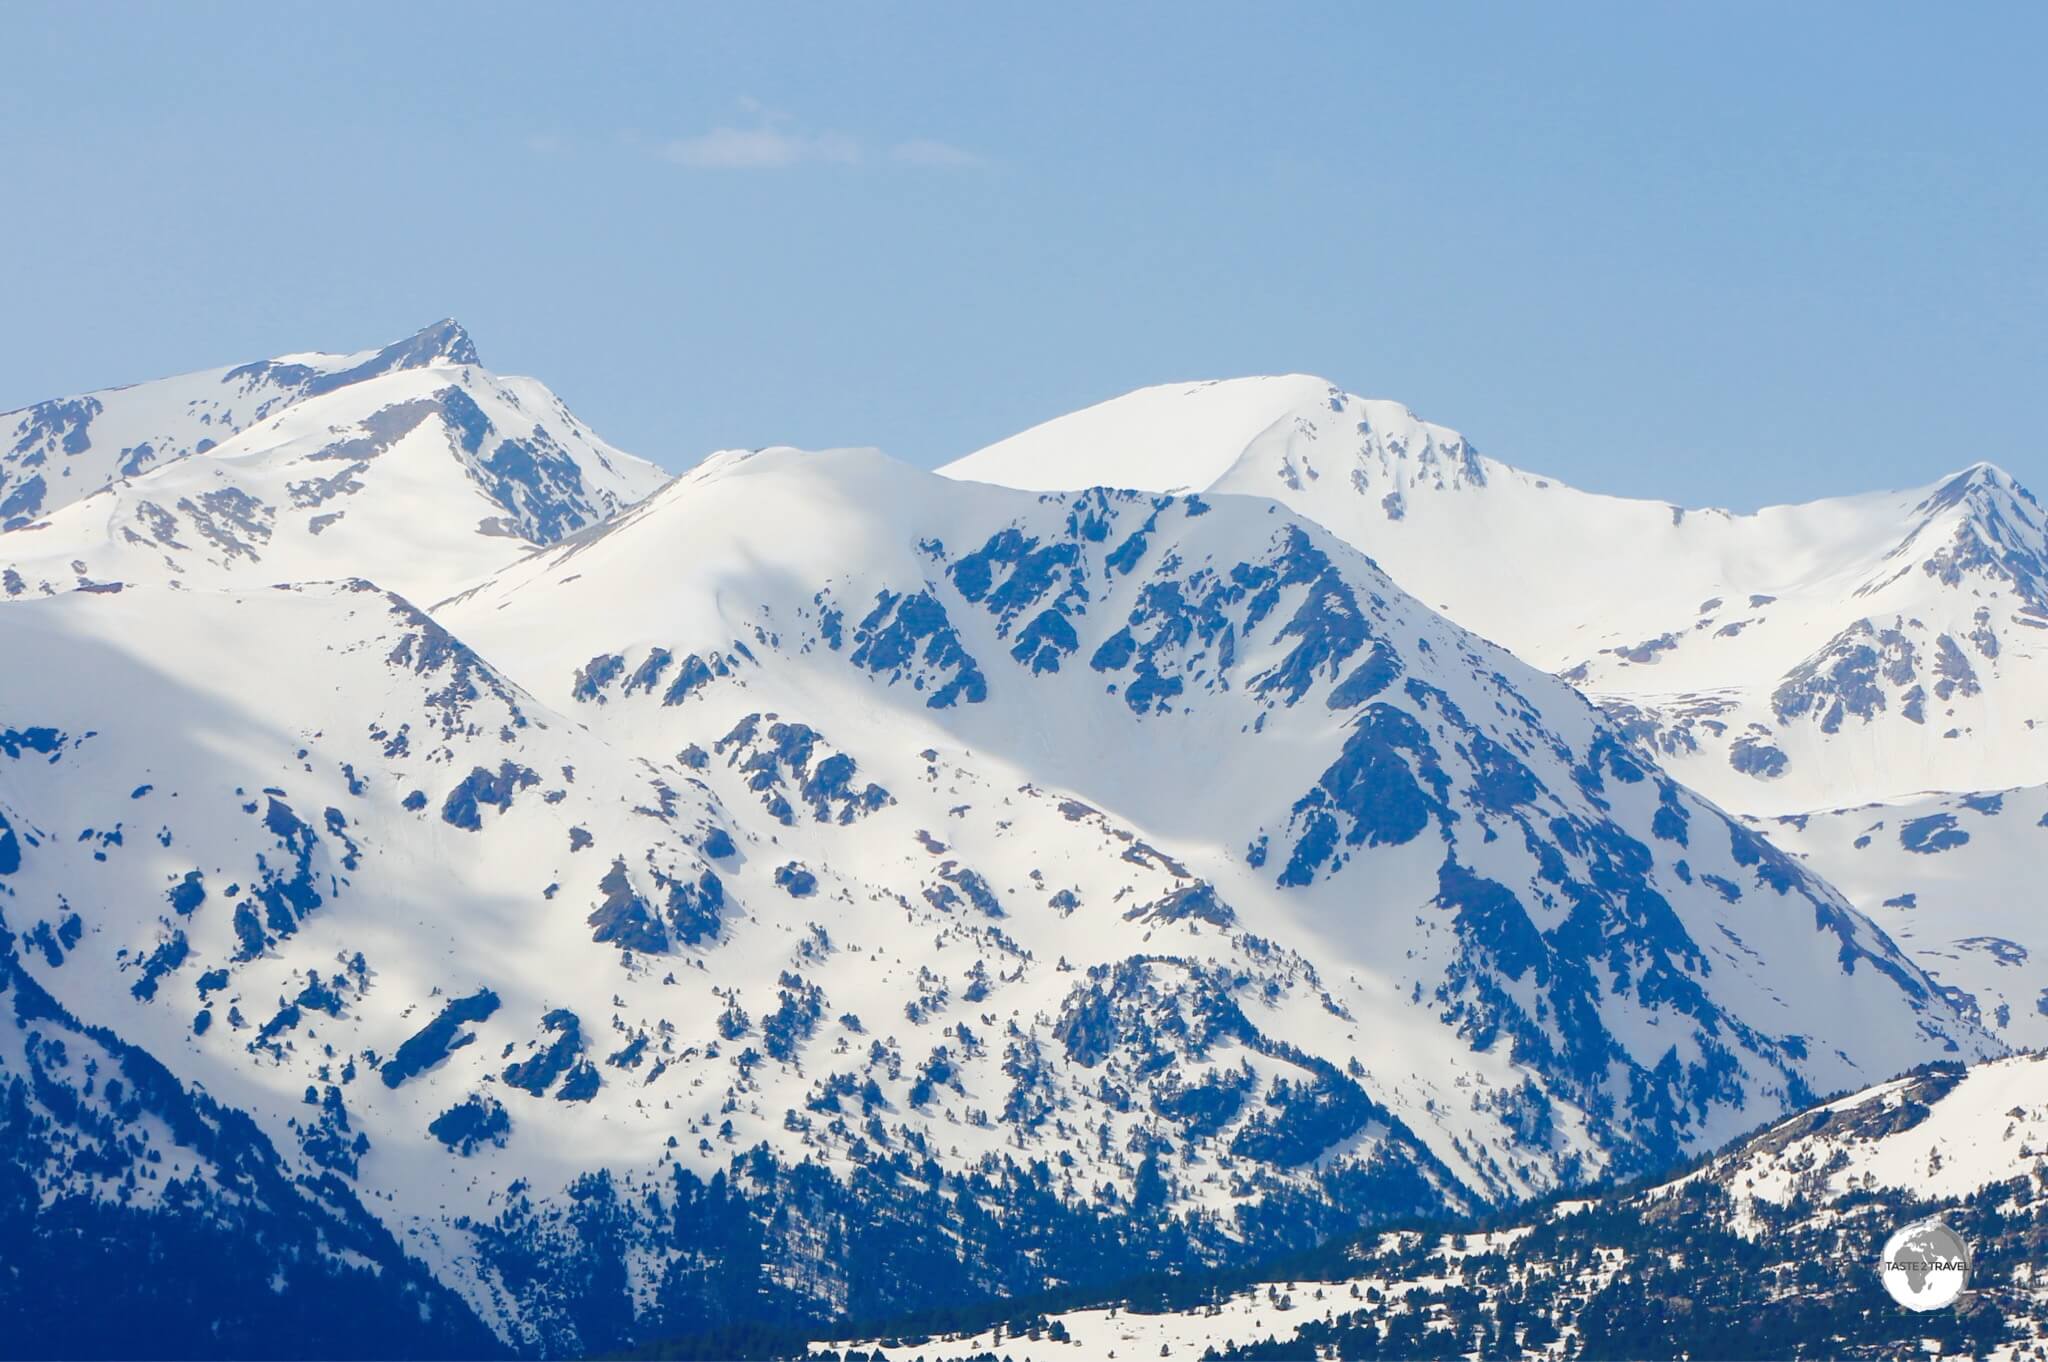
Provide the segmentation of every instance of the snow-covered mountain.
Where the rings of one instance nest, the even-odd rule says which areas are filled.
[[[1837,950],[1889,952],[1837,912],[1824,886],[1783,882],[1812,909],[1782,945],[1781,869],[1765,847],[1632,758],[1574,693],[1414,605],[1365,560],[1266,503],[1099,494],[1040,498],[949,484],[870,454],[776,451],[715,461],[594,535],[524,561],[435,613],[543,697],[637,748],[705,749],[753,712],[774,712],[826,735],[905,803],[937,752],[1008,797],[999,812],[963,795],[916,817],[986,881],[1037,885],[1082,938],[1049,942],[1038,956],[1104,950],[1104,924],[1083,919],[1070,900],[1126,903],[1127,949],[1223,949],[1241,928],[1310,956],[1345,1031],[1402,1037],[1414,1075],[1379,1074],[1385,1101],[1412,1126],[1456,1126],[1435,1152],[1456,1168],[1459,1144],[1517,1151],[1457,1168],[1460,1178],[1511,1193],[1526,1143],[1484,1096],[1471,1117],[1434,1115],[1425,1076],[1467,1063],[1474,1038],[1506,1037],[1593,1085],[1570,1100],[1600,1106],[1609,1065],[1654,1067],[1676,1043],[1679,1067],[1724,1068],[1718,1012],[1775,1036],[1816,1034],[1773,970],[1797,955],[1820,977],[1839,976]],[[1169,888],[1195,897],[1155,912],[1116,859],[1116,882],[1074,885],[1034,859],[1062,824],[1088,826],[1098,817],[1162,851],[1176,867]],[[1826,1089],[1847,1080],[1780,1060],[1723,1090],[1736,1103],[1770,1094],[1789,1070]],[[933,853],[909,830],[871,877],[885,884]],[[864,815],[863,851],[886,847],[887,812]],[[1609,953],[1618,991],[1584,971],[1584,955]],[[1519,1080],[1482,1062],[1468,1080],[1480,1091]],[[1653,1040],[1636,1029],[1702,1026],[1689,1040]],[[1433,996],[1431,1026],[1412,1027],[1417,995]],[[1708,1101],[1670,1114],[1680,1127],[1708,1116]]]
[[[479,363],[473,344],[461,327],[450,318],[382,349],[346,355],[312,354],[290,355],[46,401],[0,416],[0,515],[0,528],[13,528],[85,497],[114,482],[207,450],[296,402],[395,371],[434,366],[470,366]]]
[[[746,1312],[816,1319],[1308,1245],[1356,1223],[1468,1209],[1663,1163],[1826,1092],[1936,1057],[1996,1052],[1878,931],[1827,888],[1636,756],[1577,694],[1419,606],[1355,551],[1270,502],[1096,492],[1049,498],[944,480],[863,452],[722,456],[622,515],[520,560],[431,612],[364,580],[265,587],[221,571],[0,604],[7,653],[40,661],[0,675],[0,912],[38,989],[239,1113],[301,1178],[333,1181],[513,1348],[554,1354],[611,1347]],[[55,1195],[111,1186],[46,1163],[24,1171]]]
[[[1847,895],[1965,1007],[1974,1011],[1988,1028],[2014,1046],[2048,1048],[2048,985],[2036,963],[2048,957],[2048,894],[2044,894],[2040,869],[2048,852],[2048,787],[2036,786],[2002,791],[1947,795],[1751,821],[1751,825]]]
[[[1048,423],[943,469],[950,475],[1043,488],[1096,480],[1272,496],[1336,531],[1427,602],[1588,691],[1630,737],[1684,783],[1752,816],[1750,824],[1846,893],[1992,1029],[2017,1045],[2048,1042],[2048,1021],[2029,963],[2048,947],[2030,880],[2048,776],[2048,533],[2034,497],[1998,469],[1982,463],[1923,488],[1733,514],[1589,495],[1483,457],[1458,433],[1422,421],[1397,404],[1356,399],[1317,379],[1296,376],[1148,389]]]
[[[1363,550],[1423,601],[1587,691],[1678,778],[1727,807],[1760,814],[1793,813],[1937,791],[1993,789],[2048,780],[2048,528],[2034,497],[1998,469],[1983,463],[1917,490],[1848,497],[1739,515],[1589,494],[1482,456],[1458,433],[1422,420],[1397,403],[1356,398],[1316,378],[1292,376],[1151,388],[1049,422],[947,466],[954,477],[1039,489],[1107,485],[1272,496]]]
[[[0,535],[0,597],[154,581],[251,584],[363,575],[426,600],[448,593],[533,548],[605,519],[667,481],[661,469],[606,445],[534,379],[498,377],[480,368],[470,338],[450,321],[380,350],[351,356],[293,356],[113,390],[26,409],[11,465],[22,510]],[[47,490],[52,471],[65,479],[56,493]]]
[[[165,1234],[288,1244],[264,1302],[220,1322],[168,1316],[165,1338],[257,1337],[284,1301],[319,1302],[348,1282],[358,1316],[324,1346],[579,1355],[724,1323],[869,1318],[972,1297],[1246,1261],[1394,1219],[1479,1213],[1602,1177],[1647,1174],[1815,1099],[1931,1060],[1993,1057],[2004,1046],[1826,883],[1677,783],[1573,688],[1431,611],[1328,529],[1260,496],[1018,491],[923,474],[868,451],[725,453],[645,497],[660,475],[592,438],[536,385],[480,371],[464,349],[308,392],[221,440],[1,533],[0,650],[36,665],[0,669],[0,993],[0,1118],[14,1226],[42,1235],[41,1202],[159,1263]]]
[[[861,1357],[866,1362],[1061,1355],[1246,1359],[1308,1357],[1904,1356],[1911,1353],[2016,1358],[2036,1356],[2048,1331],[2048,1281],[2041,1273],[2037,1243],[2048,1211],[2041,1166],[2048,1143],[2048,1060],[2034,1053],[1969,1068],[1942,1066],[1874,1086],[1758,1132],[1679,1178],[1628,1193],[1554,1203],[1539,1215],[1463,1233],[1386,1232],[1289,1261],[1284,1274],[1218,1274],[1021,1314],[989,1309],[997,1324],[931,1338],[907,1326],[882,1337],[811,1345],[813,1358]],[[1918,1315],[1896,1307],[1879,1288],[1881,1248],[1896,1230],[1936,1216],[1970,1245],[1969,1289],[1954,1311]]]

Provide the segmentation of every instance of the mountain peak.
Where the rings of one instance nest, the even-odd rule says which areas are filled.
[[[1458,431],[1426,420],[1395,399],[1361,397],[1312,374],[1291,374],[1150,387],[1039,425],[939,469],[944,476],[1041,491],[1102,485],[1157,492],[1212,491],[1274,497],[1328,526],[1337,527],[1360,515],[1393,522],[1407,517],[1413,495],[1486,488],[1492,467]]]
[[[1258,436],[1288,416],[1332,404],[1342,397],[1341,390],[1324,379],[1303,373],[1170,383],[1141,388],[1040,424],[940,468],[945,476],[1040,491],[1107,485],[1161,492],[1205,488],[1230,467]]]
[[[1937,484],[1914,508],[1917,523],[1895,552],[1899,556],[1924,552],[1923,545],[1930,539],[1936,543],[1923,565],[1926,572],[1951,587],[1974,575],[1985,575],[2003,581],[2037,610],[2048,610],[2048,515],[2027,489],[1997,465],[1979,461]]]
[[[480,366],[480,361],[470,336],[453,318],[439,321],[350,364],[320,372],[310,370],[303,376],[288,374],[271,362],[265,362],[277,376],[287,382],[299,377],[300,397],[311,397],[391,372],[424,368],[435,365]],[[246,366],[252,370],[265,366]]]
[[[1210,483],[1211,490],[1278,496],[1295,505],[1295,495],[1308,495],[1311,484],[1324,483],[1342,504],[1365,497],[1386,519],[1400,520],[1406,513],[1409,492],[1454,491],[1487,485],[1486,466],[1462,433],[1426,420],[1398,400],[1366,398],[1331,388],[1314,405],[1295,407],[1256,436],[1230,468]],[[1333,513],[1328,494],[1296,508],[1320,520]]]
[[[256,361],[230,370],[221,378],[224,383],[266,383],[284,389],[294,401],[317,396],[388,373],[438,365],[481,366],[476,350],[467,332],[452,317],[431,324],[412,335],[373,351],[341,356],[310,356]]]
[[[37,522],[43,532],[0,544],[9,594],[71,591],[82,581],[223,581],[248,571],[270,581],[332,578],[337,563],[414,595],[437,597],[523,552],[607,519],[668,480],[662,470],[611,447],[587,429],[537,380],[494,376],[476,365],[468,337],[454,321],[444,321],[372,353],[286,356],[222,375],[219,370],[109,393],[77,443],[89,454],[105,431],[108,445],[148,443],[152,458],[127,457],[100,487],[88,484],[91,468],[61,469],[77,493],[49,506],[0,484],[0,531]],[[44,502],[47,480],[23,484]],[[48,473],[62,451],[32,468]]]
[[[1924,514],[1932,515],[1956,506],[1969,504],[1980,510],[2003,500],[2017,500],[2038,509],[2038,505],[2030,492],[2011,475],[1993,462],[1978,461],[1943,479],[1923,501],[1918,509]]]
[[[459,365],[479,365],[480,361],[471,337],[458,321],[451,317],[442,319],[379,351],[379,359],[390,358],[392,368],[420,367],[438,361]]]
[[[382,348],[347,353],[303,352],[53,399],[0,415],[0,531],[19,528],[52,511],[85,498],[117,480],[133,478],[213,447],[301,402],[385,375],[434,368],[482,368],[473,341],[458,321],[446,317]]]

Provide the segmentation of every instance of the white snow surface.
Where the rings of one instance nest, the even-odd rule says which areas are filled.
[[[228,366],[50,400],[0,415],[0,528],[13,528],[85,497],[118,480],[132,478],[218,444],[307,397],[400,369],[477,363],[473,344],[457,322],[445,319],[387,347],[348,354],[305,353]]]
[[[1046,423],[945,466],[946,476],[1040,489],[1104,485],[1272,496],[1363,550],[1421,600],[1539,666],[1558,672],[1632,723],[1678,777],[1730,809],[1772,815],[1940,791],[1991,790],[2048,778],[2048,538],[2040,505],[2005,473],[1983,462],[1918,489],[1850,496],[1742,514],[1591,494],[1483,456],[1459,433],[1423,420],[1398,403],[1356,397],[1320,380],[1294,376],[1148,388]]]
[[[1528,1194],[1557,1184],[1568,1159],[1609,1159],[1585,1109],[1594,1092],[1627,1093],[1625,1070],[1590,1088],[1471,1040],[1454,977],[1487,968],[1486,942],[1463,942],[1436,897],[1441,838],[1353,848],[1342,871],[1287,890],[1244,858],[1255,836],[1285,837],[1290,808],[1341,747],[1346,720],[1323,704],[1259,700],[1250,682],[1288,654],[1282,607],[1173,712],[1138,716],[1079,660],[1042,676],[1010,657],[1001,619],[963,599],[930,544],[979,545],[1014,523],[1049,537],[1068,519],[1066,503],[948,483],[873,455],[776,453],[720,460],[603,528],[529,558],[427,617],[368,583],[218,590],[135,584],[118,593],[70,592],[0,607],[8,651],[43,663],[0,676],[0,712],[66,734],[55,761],[27,752],[0,765],[0,809],[27,843],[5,910],[24,937],[84,922],[60,968],[24,952],[53,994],[258,1119],[289,1150],[303,1090],[351,1057],[350,1118],[372,1138],[357,1187],[511,1338],[537,1339],[548,1325],[495,1286],[457,1219],[493,1215],[516,1180],[547,1198],[596,1166],[635,1189],[679,1159],[706,1177],[754,1142],[851,1168],[845,1138],[786,1126],[836,1069],[880,1081],[891,1115],[960,1160],[1015,1149],[1072,1155],[1078,1187],[1132,1176],[1122,1151],[1150,1111],[1105,1106],[1095,1084],[1136,1059],[1084,1062],[1056,1034],[1090,968],[1143,959],[1149,1009],[1224,992],[1256,1031],[1178,1053],[1164,1082],[1306,1077],[1266,1036],[1343,1069],[1413,1135],[1373,1122],[1321,1159],[1437,1161],[1447,1202]],[[1732,1051],[1731,1099],[1695,1114],[1691,1140],[1717,1144],[1763,1112],[1797,1105],[1790,1076],[1819,1091],[1989,1040],[1944,1013],[1868,924],[1818,922],[1832,901],[1769,889],[1705,806],[1673,792],[1689,813],[1689,847],[1643,835],[1655,880],[1702,959],[1684,970],[1755,1048]],[[1311,530],[1367,601],[1378,636],[1553,781],[1545,816],[1601,820],[1544,744],[1588,745],[1599,721],[1570,691],[1409,603],[1364,561]],[[1105,550],[1150,515],[1153,545],[1128,579],[1088,563],[1090,647],[1167,562],[1237,564],[1290,523],[1278,510],[1105,500]],[[914,660],[892,677],[853,665],[858,620],[880,591],[922,588],[945,602],[962,646],[986,668],[987,700],[931,709],[942,674]],[[714,869],[725,894],[716,936],[627,952],[592,933],[611,869],[648,903]],[[1636,1064],[1704,1062],[1701,1032],[1680,1009],[1602,978],[1601,1019]],[[482,986],[502,1001],[470,1044],[394,1089],[374,1069],[442,1006]],[[584,1102],[517,1091],[503,1070],[549,1043],[543,1017],[573,1011],[601,1086]],[[1521,833],[1458,794],[1459,856],[1541,906]],[[821,1016],[791,1058],[734,1066],[778,1004],[787,971],[823,991]],[[475,1092],[504,1102],[511,1139],[462,1158],[426,1133],[427,1123]],[[1228,1208],[1238,1118],[1173,1169],[1177,1201]],[[828,797],[820,818],[801,792],[831,753],[889,793],[873,807]],[[1014,1089],[1002,1068],[1022,1054],[1043,1063],[1045,1124],[990,1120]],[[1660,805],[1657,781],[1607,779],[1610,815],[1643,829]],[[506,807],[478,798],[471,829],[446,817],[459,785],[514,768]],[[1465,784],[1443,703],[1400,696]],[[1229,910],[1223,922],[1161,914],[1171,894],[1207,885]],[[817,731],[805,768],[770,760],[778,720]],[[338,993],[339,1007],[263,1033],[315,981]],[[909,1088],[941,1046],[958,1072],[920,1106]],[[147,960],[181,936],[189,954],[140,997]],[[298,883],[321,901],[277,919],[262,894]],[[1530,1091],[1543,1092],[1555,1133],[1527,1143]],[[209,901],[181,914],[168,895],[197,869]],[[672,704],[661,696],[694,654],[708,677]],[[219,969],[205,1035],[192,1034],[198,981]],[[757,1029],[728,1044],[716,1024],[735,1003]],[[801,898],[776,881],[787,865],[817,877]],[[960,871],[972,870],[996,907],[974,907]],[[733,855],[707,855],[711,828],[730,832]],[[625,665],[579,697],[606,654]],[[1848,939],[1865,955],[1852,975],[1836,960]],[[1697,878],[1710,872],[1739,892],[1732,904]],[[821,632],[842,601],[840,649]],[[1500,985],[1533,1005],[1529,975]],[[900,1062],[862,1057],[880,1039]],[[1649,973],[1649,941],[1625,949]]]
[[[298,399],[229,437],[0,535],[0,652],[36,663],[0,669],[0,815],[21,849],[0,901],[28,968],[63,1003],[254,1118],[309,1171],[307,1087],[334,1083],[371,1147],[352,1176],[361,1197],[512,1342],[572,1351],[574,1328],[498,1280],[475,1234],[523,1189],[559,1225],[573,1179],[596,1169],[653,1203],[676,1162],[707,1178],[755,1143],[850,1173],[867,1145],[833,1110],[829,1078],[876,1083],[888,1141],[919,1137],[955,1168],[987,1155],[1070,1160],[1063,1187],[1131,1186],[1146,1138],[1169,1137],[1171,1205],[1228,1213],[1249,1186],[1301,1185],[1332,1165],[1403,1171],[1447,1209],[1532,1195],[1640,1158],[1660,1126],[1685,1149],[1711,1148],[1772,1113],[1937,1058],[2001,1053],[1867,918],[1626,747],[1574,689],[1430,611],[1330,530],[1263,496],[1040,495],[919,473],[870,450],[722,454],[643,499],[660,475],[595,440],[537,385],[438,360],[376,373]],[[1372,1106],[1337,1142],[1271,1155],[1257,1138],[1292,1088],[1353,1086]],[[497,1003],[418,1073],[384,1069],[442,1008],[487,988]],[[503,1104],[511,1131],[463,1154],[427,1126],[471,1097]],[[1162,1104],[1203,1083],[1246,1094],[1212,1131],[1174,1124]],[[1446,431],[1402,432],[1449,486],[1476,468]],[[522,1087],[516,1067],[560,1049],[568,1067]],[[666,1263],[645,1252],[628,1263],[640,1291]],[[1671,1085],[1669,1112],[1639,1105],[1643,1085]]]
[[[1847,895],[1944,987],[1958,989],[1985,1026],[2017,1048],[2048,1048],[2048,984],[2039,967],[2048,957],[2048,895],[2040,868],[2048,862],[2048,786],[1965,795],[1943,795],[1750,822],[1754,827]]]
[[[448,324],[366,355],[293,357],[109,391],[90,399],[104,407],[87,428],[94,446],[65,463],[75,497],[0,534],[0,596],[17,597],[132,581],[252,585],[362,575],[419,599],[432,599],[466,585],[534,547],[606,518],[665,483],[667,473],[600,440],[535,379],[496,376],[476,366],[466,335]],[[205,448],[159,435],[155,458],[109,477],[90,460],[114,429],[209,430]],[[269,394],[231,406],[217,392]],[[280,392],[281,374],[297,381]]]
[[[1053,420],[993,444],[940,470],[949,476],[1030,490],[1054,491],[1101,485],[1156,491],[1197,491],[1212,487],[1283,412],[1312,408],[1326,398],[1331,385],[1311,375],[1292,374],[1160,385],[1141,389]]]

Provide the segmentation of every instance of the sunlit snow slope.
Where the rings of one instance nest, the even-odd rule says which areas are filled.
[[[185,585],[248,584],[364,574],[422,599],[447,593],[533,548],[604,519],[664,483],[666,473],[596,438],[534,379],[499,377],[479,368],[469,338],[450,322],[366,356],[293,357],[141,385],[28,409],[23,430],[48,432],[54,410],[85,412],[79,423],[17,450],[16,469],[64,470],[66,499],[44,496],[45,513],[14,517],[0,537],[0,598],[163,580]],[[149,460],[124,458],[112,474],[95,457],[144,429],[156,431]]]
[[[305,1175],[338,1179],[510,1345],[582,1353],[695,1326],[738,1300],[803,1317],[912,1308],[940,1299],[1307,1245],[1356,1224],[1471,1207],[1665,1162],[1826,1092],[1933,1058],[1996,1052],[1885,938],[1824,886],[1640,759],[1576,693],[1417,605],[1360,555],[1271,502],[1098,492],[1058,497],[966,486],[865,453],[725,455],[620,516],[516,562],[430,612],[363,579],[277,587],[167,579],[0,603],[0,647],[40,663],[0,675],[0,910],[38,987],[240,1111]]]
[[[370,378],[408,369],[477,364],[477,356],[468,335],[450,319],[381,349],[346,355],[298,354],[49,400],[0,415],[0,528],[13,528],[92,494],[118,479],[134,477],[213,446],[294,404]]]
[[[1682,780],[1730,808],[1772,815],[1916,794],[2000,788],[2048,779],[2048,536],[2039,504],[2005,473],[1983,463],[1916,490],[1849,497],[1740,515],[1589,494],[1482,456],[1459,433],[1421,420],[1397,403],[1356,398],[1316,379],[1293,376],[1150,388],[1047,423],[947,466],[948,476],[1035,488],[1105,485],[1241,493],[1277,498],[1369,554],[1420,599],[1591,693]]]

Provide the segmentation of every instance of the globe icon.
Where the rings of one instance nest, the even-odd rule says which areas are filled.
[[[1967,1285],[1970,1263],[1968,1246],[1964,1239],[1937,1218],[1911,1223],[1892,1234],[1884,1246],[1880,1262],[1881,1282],[1897,1304],[1914,1311],[1930,1311],[1948,1307],[1957,1300]]]

